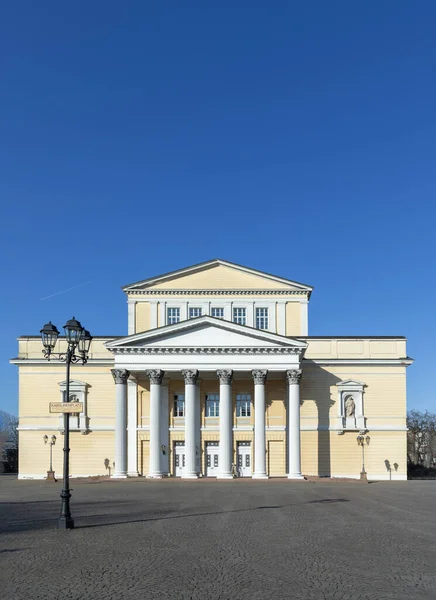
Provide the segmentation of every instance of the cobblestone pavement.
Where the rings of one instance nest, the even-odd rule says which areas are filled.
[[[10,478],[0,478],[0,598],[10,600],[88,600],[112,599],[183,600],[271,599],[322,600],[385,600],[436,599],[436,482],[382,482],[366,485],[355,483],[264,481],[157,481],[139,480],[94,482],[73,480],[72,512],[77,528],[71,531],[55,530],[60,504],[60,483],[18,481]]]

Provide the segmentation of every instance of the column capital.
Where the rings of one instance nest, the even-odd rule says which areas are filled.
[[[196,384],[199,372],[195,369],[189,369],[187,370],[183,370],[181,371],[185,384],[191,384],[195,385]]]
[[[255,386],[257,384],[264,385],[267,377],[267,370],[252,370],[252,375],[254,382]]]
[[[220,384],[226,384],[230,385],[232,381],[233,375],[233,371],[231,370],[217,370],[217,375],[220,381]]]
[[[299,385],[301,378],[302,374],[302,370],[293,369],[291,370],[286,371],[286,376],[288,383],[288,384]]]
[[[152,369],[150,370],[146,370],[145,372],[146,376],[150,379],[150,383],[153,384],[161,385],[165,373],[163,370],[157,369]]]
[[[115,384],[126,384],[129,377],[130,373],[128,370],[124,369],[111,369],[111,372],[114,379]]]

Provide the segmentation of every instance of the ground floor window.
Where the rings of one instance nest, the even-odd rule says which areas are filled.
[[[237,394],[236,399],[236,417],[251,417],[251,394]]]

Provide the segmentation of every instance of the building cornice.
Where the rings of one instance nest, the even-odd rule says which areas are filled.
[[[165,347],[121,347],[117,348],[108,348],[114,355],[300,355],[304,354],[305,348],[287,347]]]
[[[355,359],[351,358],[322,358],[324,359],[308,358],[304,359],[303,364],[307,366],[311,364],[318,365],[368,365],[372,366],[385,365],[383,366],[392,365],[409,366],[413,364],[414,360],[410,358],[368,358]]]
[[[206,290],[170,289],[128,289],[126,291],[127,295],[142,295],[165,296],[243,296],[247,295],[252,296],[262,296],[266,295],[271,296],[279,295],[282,296],[297,295],[309,297],[310,292],[306,290],[252,290],[222,290],[224,289]]]
[[[16,365],[20,366],[24,366],[44,365],[48,367],[62,367],[65,371],[65,363],[53,360],[54,361],[48,361],[44,358],[14,358],[9,360],[10,363]],[[114,358],[110,356],[106,358],[96,359],[88,359],[86,366],[104,366],[108,365],[113,366],[114,362]]]

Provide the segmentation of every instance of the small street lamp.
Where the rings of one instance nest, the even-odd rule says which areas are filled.
[[[44,442],[45,444],[49,443],[50,449],[50,467],[48,472],[47,470],[47,480],[50,481],[56,481],[55,476],[52,465],[52,453],[53,445],[55,445],[56,441],[56,436],[52,434],[50,441],[47,435],[43,435]]]
[[[66,363],[66,390],[64,398],[64,402],[70,402],[70,396],[69,392],[70,382],[70,365],[81,362],[83,365],[87,363],[92,337],[88,330],[84,329],[80,323],[73,316],[64,326],[65,337],[67,342],[67,348],[66,352],[58,353],[54,353],[54,349],[56,345],[59,334],[58,328],[50,322],[45,325],[40,331],[43,345],[43,354],[50,362],[51,356],[55,356],[59,360]],[[70,510],[70,500],[71,494],[69,486],[69,413],[64,412],[63,483],[63,488],[61,494],[61,512],[58,524],[58,529],[70,529],[74,528],[74,521],[72,518]]]
[[[362,435],[358,435],[357,437],[357,441],[358,445],[362,447],[362,469],[360,475],[360,480],[363,481],[367,481],[367,474],[365,470],[365,459],[364,455],[365,445],[369,445],[370,441],[370,437],[368,434],[366,437]]]

